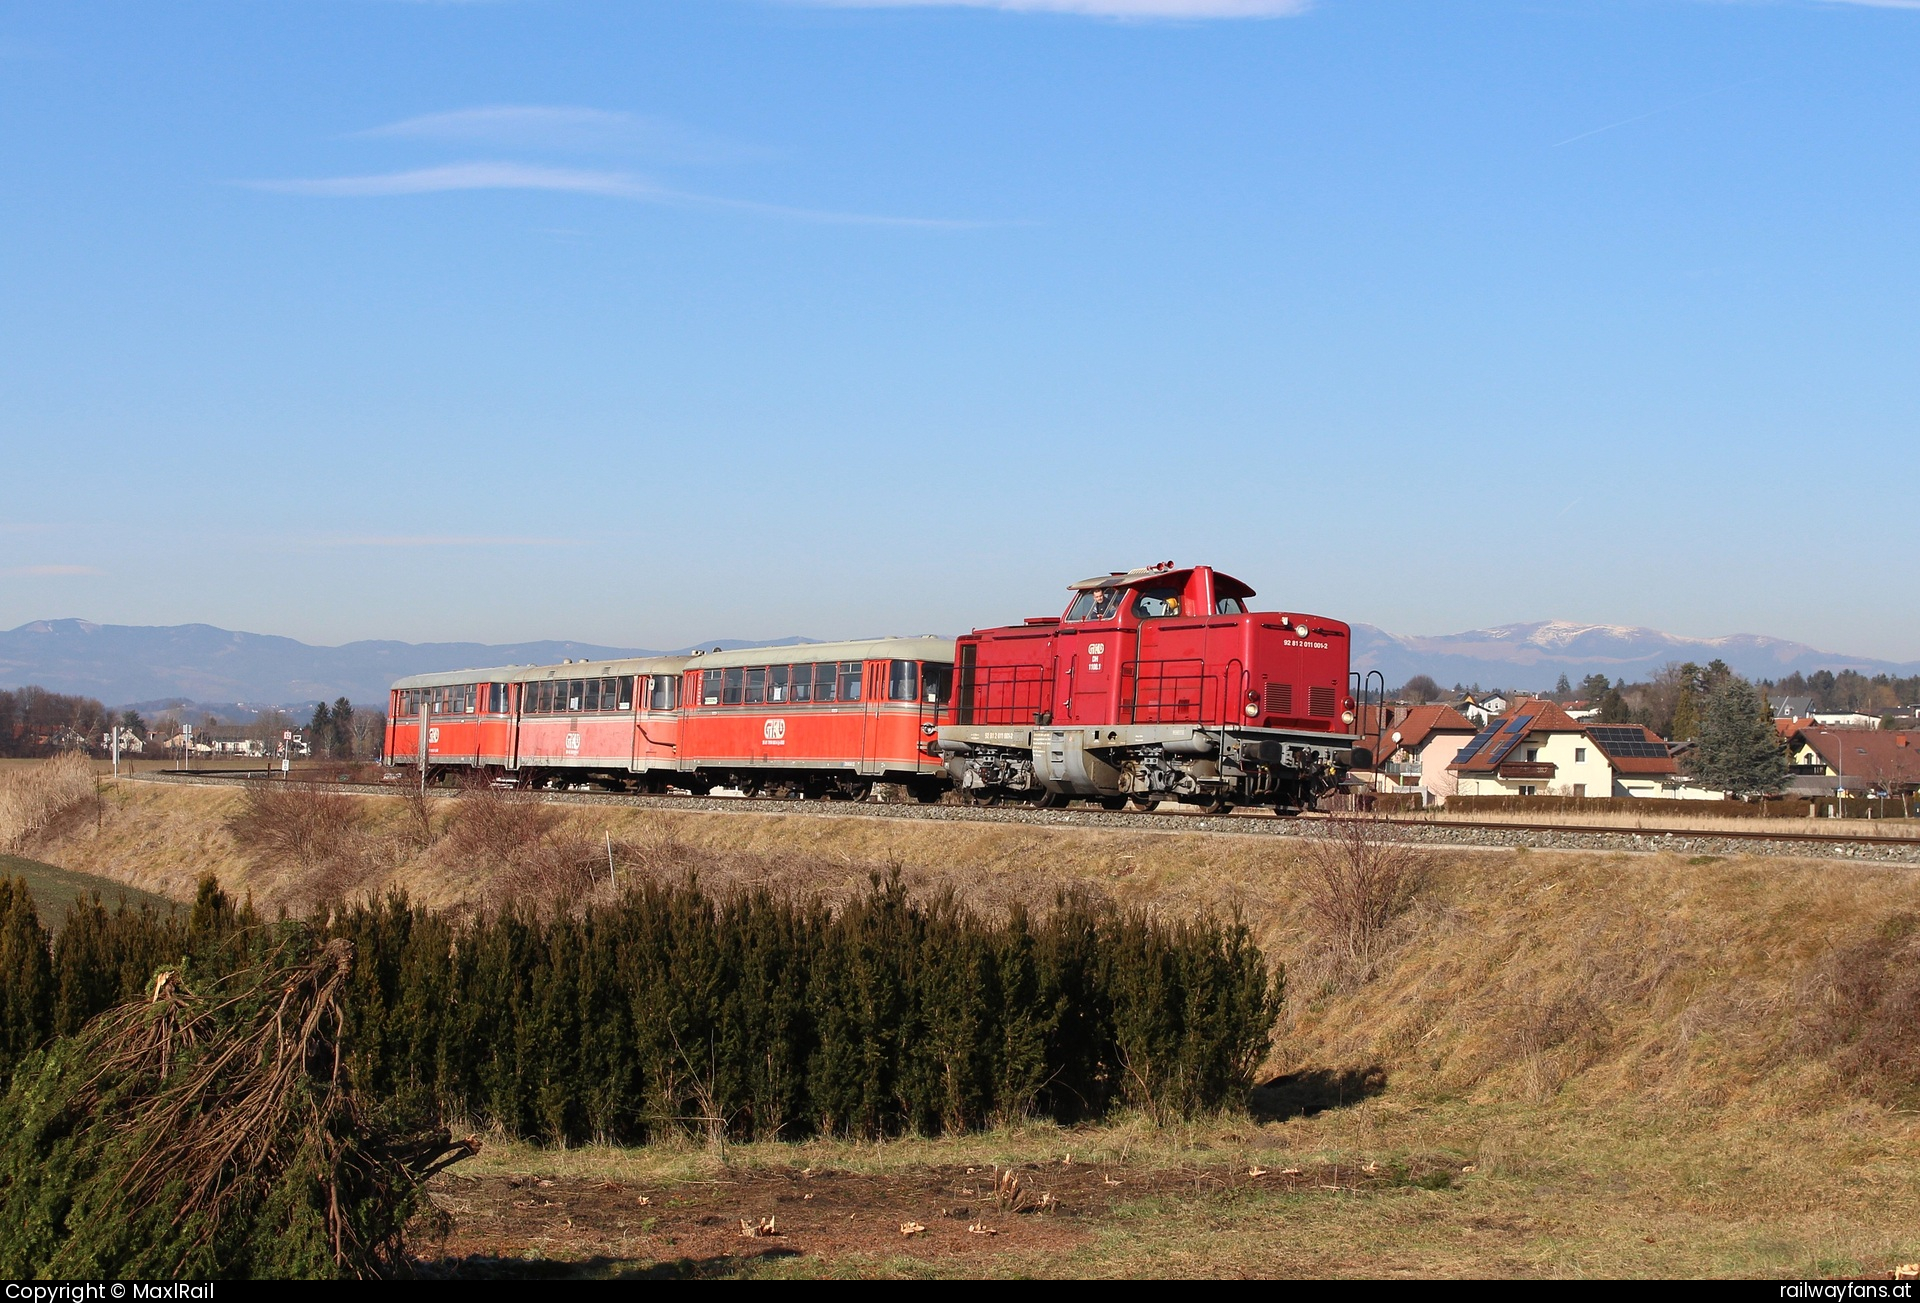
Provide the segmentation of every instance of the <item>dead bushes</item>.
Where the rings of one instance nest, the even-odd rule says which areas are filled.
[[[240,810],[228,818],[228,830],[249,857],[262,866],[294,870],[285,895],[307,904],[343,898],[366,882],[379,869],[377,843],[366,834],[361,810],[354,798],[315,784],[266,780],[247,786]]]
[[[1315,836],[1302,841],[1304,904],[1325,956],[1364,981],[1385,949],[1390,924],[1405,910],[1429,867],[1429,855],[1419,847],[1391,840],[1392,827],[1362,814],[1329,816]]]
[[[27,769],[13,772],[0,781],[0,851],[11,852],[24,848],[37,836],[52,829],[63,816],[97,794],[90,760],[79,752],[65,752]]]

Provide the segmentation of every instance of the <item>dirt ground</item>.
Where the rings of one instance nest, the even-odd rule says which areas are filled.
[[[1400,1167],[1213,1165],[1155,1168],[1116,1162],[1075,1162],[1068,1153],[1059,1160],[1011,1167],[943,1166],[882,1173],[791,1167],[743,1170],[680,1184],[498,1174],[442,1174],[434,1183],[431,1197],[452,1222],[424,1269],[438,1276],[595,1275],[678,1277],[755,1274],[793,1258],[807,1274],[864,1263],[913,1273],[942,1265],[965,1274],[996,1273],[1012,1263],[1086,1248],[1100,1230],[1122,1224],[1128,1207],[1156,1199],[1219,1201],[1249,1194],[1304,1197],[1452,1187],[1461,1166]]]

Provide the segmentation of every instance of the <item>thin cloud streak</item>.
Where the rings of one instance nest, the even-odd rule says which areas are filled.
[[[573,547],[585,545],[586,540],[519,536],[481,536],[427,535],[423,536],[353,536],[316,540],[316,546],[332,548],[541,547]]]
[[[383,197],[486,190],[524,190],[585,194],[660,205],[732,211],[826,224],[953,229],[973,229],[990,224],[972,221],[885,216],[816,210],[718,197],[668,189],[626,172],[571,169],[519,163],[485,162],[454,164],[390,173],[338,177],[242,182],[249,187],[279,193],[324,197]]]
[[[422,115],[355,133],[363,137],[469,142],[507,148],[583,152],[644,153],[662,160],[680,162],[714,162],[749,157],[752,152],[665,120],[623,112],[572,106],[503,105],[487,106]]]
[[[0,571],[0,576],[12,578],[63,577],[72,576],[98,576],[105,573],[101,570],[91,566],[67,564],[48,564],[6,568]]]
[[[1558,148],[1628,125],[1670,112],[1718,94],[1758,81],[1761,77],[1751,77],[1729,84],[1713,88],[1654,109],[1583,132],[1554,143],[1551,148]],[[1843,2],[1860,2],[1860,0],[1843,0]]]
[[[817,4],[846,8],[955,7],[984,8],[1018,12],[1044,12],[1108,18],[1139,19],[1235,19],[1291,17],[1301,14],[1310,7],[1309,0],[814,0]]]

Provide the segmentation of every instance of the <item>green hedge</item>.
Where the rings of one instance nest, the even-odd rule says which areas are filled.
[[[244,966],[263,938],[297,930],[356,943],[345,1038],[352,1077],[366,1098],[543,1141],[640,1143],[674,1130],[744,1139],[957,1131],[1035,1115],[1073,1123],[1131,1105],[1163,1117],[1190,1116],[1240,1102],[1268,1048],[1284,987],[1239,921],[1163,921],[1086,896],[1063,895],[1045,915],[986,920],[950,895],[919,903],[898,881],[875,878],[869,891],[838,909],[761,890],[716,896],[692,884],[639,886],[613,905],[547,921],[516,912],[458,922],[395,896],[377,905],[338,908],[308,924],[266,921],[230,902],[209,879],[186,917],[80,903],[50,946],[23,890],[0,889],[0,1075],[27,1050],[142,992],[155,968],[176,964],[202,986]]]

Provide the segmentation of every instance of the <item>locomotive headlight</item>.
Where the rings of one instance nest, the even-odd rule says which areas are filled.
[[[1248,717],[1253,718],[1257,717],[1260,713],[1260,708],[1257,702],[1250,702],[1245,708],[1245,712]]]
[[[1304,638],[1308,636],[1309,630],[1305,624],[1295,624],[1294,631],[1297,637]]]
[[[1355,713],[1350,709],[1342,712],[1341,719],[1344,724],[1351,725],[1355,722]]]

